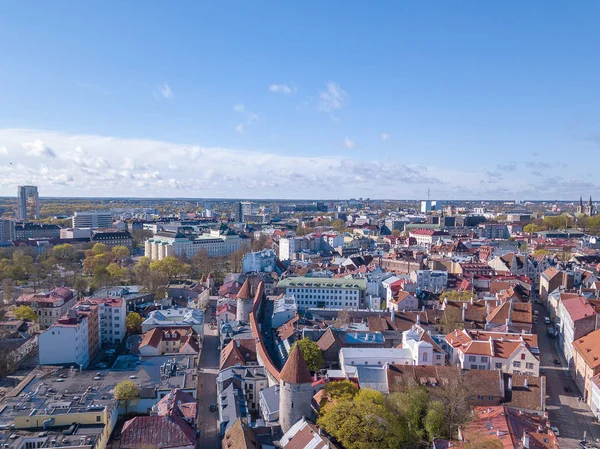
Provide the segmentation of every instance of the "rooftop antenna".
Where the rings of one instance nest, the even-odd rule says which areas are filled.
[[[427,194],[427,200],[430,201],[430,190],[428,187]]]

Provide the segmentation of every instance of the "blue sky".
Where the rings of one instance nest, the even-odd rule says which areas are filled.
[[[596,165],[599,143],[600,2],[485,1],[341,2],[80,2],[5,2],[0,20],[0,195],[13,195],[19,183],[36,183],[42,195],[79,196],[91,195],[280,198],[423,198],[429,187],[436,198],[563,199],[600,194]]]

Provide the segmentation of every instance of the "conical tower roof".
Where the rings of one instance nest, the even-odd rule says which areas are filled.
[[[292,349],[286,362],[280,374],[280,379],[283,381],[294,384],[299,384],[312,383],[312,377],[301,351],[296,343]]]
[[[237,295],[237,299],[247,299],[251,298],[250,285],[250,284],[248,279],[247,278],[243,285],[239,291]]]

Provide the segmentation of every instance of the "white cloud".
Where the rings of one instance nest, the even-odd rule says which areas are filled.
[[[386,142],[389,138],[389,134],[388,134],[384,132],[380,134],[380,138],[382,142]]]
[[[235,129],[239,134],[244,134],[245,127],[251,125],[256,122],[260,121],[259,115],[246,109],[242,103],[237,103],[239,104],[234,105],[234,111],[245,117],[245,124],[243,123],[238,124]]]
[[[444,166],[419,166],[399,159],[377,160],[377,156],[349,150],[346,155],[330,156],[326,149],[315,155],[292,154],[288,151],[271,152],[195,145],[162,141],[20,129],[0,129],[0,141],[12,157],[0,158],[0,195],[14,195],[17,185],[30,184],[37,185],[42,196],[94,196],[189,197],[306,198],[369,196],[373,198],[422,198],[429,187],[437,198],[481,198],[485,199],[514,198],[530,199],[579,197],[581,191],[589,192],[595,197],[600,195],[600,184],[593,180],[577,180],[566,178],[561,167],[550,167],[544,177],[527,177],[529,169],[523,165],[502,173],[502,178],[490,185],[486,171],[495,169],[495,165],[485,166],[472,165],[454,169]],[[56,157],[30,157],[46,154],[49,148]],[[240,122],[245,132],[246,122]]]
[[[6,147],[2,146],[1,148],[0,146],[0,154],[1,154],[5,155],[8,154],[8,151]]]
[[[325,112],[333,112],[342,108],[346,103],[349,97],[346,91],[341,88],[340,85],[332,81],[326,83],[326,91],[320,91],[318,97],[318,109]]]
[[[349,149],[354,149],[357,147],[356,142],[348,137],[346,137],[344,141],[344,145]]]
[[[269,86],[269,90],[272,92],[276,93],[280,93],[286,95],[297,92],[297,88],[293,85],[289,85],[287,83],[283,84],[273,84]]]
[[[41,140],[38,139],[32,142],[26,142],[22,143],[22,147],[26,150],[27,155],[34,156],[38,157],[43,156],[54,158],[56,157],[54,150],[48,146]]]
[[[172,99],[174,95],[174,94],[170,86],[165,82],[161,83],[163,84],[156,85],[153,94],[156,99]]]

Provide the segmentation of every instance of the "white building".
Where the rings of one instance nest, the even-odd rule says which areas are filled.
[[[176,309],[156,310],[151,312],[146,320],[142,324],[142,332],[145,333],[157,327],[191,327],[202,339],[203,335],[204,312],[200,310],[185,308]]]
[[[422,340],[418,328],[415,327],[403,332],[403,339],[402,348],[344,348],[340,349],[340,365],[345,375],[352,377],[356,375],[356,366],[372,366],[376,367],[388,364],[407,365],[416,365],[431,366],[437,364],[434,359],[434,349],[432,344],[428,341]]]
[[[299,309],[314,308],[330,308],[337,309],[346,308],[357,309],[365,307],[365,295],[367,287],[366,279],[317,278],[306,277],[291,277],[281,280],[277,285],[277,289],[283,289],[286,295],[294,295]]]
[[[425,290],[434,293],[440,293],[447,288],[448,278],[448,272],[441,270],[417,270],[411,272],[410,276],[412,281],[416,283],[416,287],[422,290]]]
[[[161,260],[166,257],[173,256],[191,258],[198,252],[203,251],[207,253],[209,257],[219,257],[226,256],[236,251],[241,248],[249,248],[250,244],[250,240],[245,236],[239,235],[232,231],[212,230],[208,233],[200,236],[192,240],[182,235],[169,232],[159,232],[152,238],[145,242],[145,256],[153,260]]]
[[[273,310],[271,324],[272,328],[277,328],[284,324],[293,318],[297,313],[298,308],[296,302],[295,298],[293,294],[287,294],[277,298],[273,302]]]
[[[113,217],[111,212],[75,212],[72,218],[72,228],[111,228],[113,221]]]
[[[65,228],[60,230],[60,239],[68,239],[91,238],[92,234],[92,230],[89,228]]]
[[[101,298],[87,299],[90,303],[99,305],[99,314],[100,338],[102,344],[120,344],[126,334],[126,306],[125,301],[120,298],[110,297],[112,298]]]
[[[275,252],[269,249],[266,249],[258,252],[252,252],[245,254],[242,263],[242,269],[243,273],[256,272],[265,272],[269,273],[274,271],[277,258]]]
[[[39,355],[39,365],[46,365],[74,364],[85,367],[89,364],[88,329],[88,315],[78,314],[77,311],[72,309],[67,316],[60,319],[38,337]]]
[[[537,348],[537,336],[529,334],[506,334],[495,332],[456,330],[446,336],[446,340],[450,363],[458,366],[462,369],[500,370],[506,373],[535,375],[539,376],[540,363],[539,358],[539,348]]]

